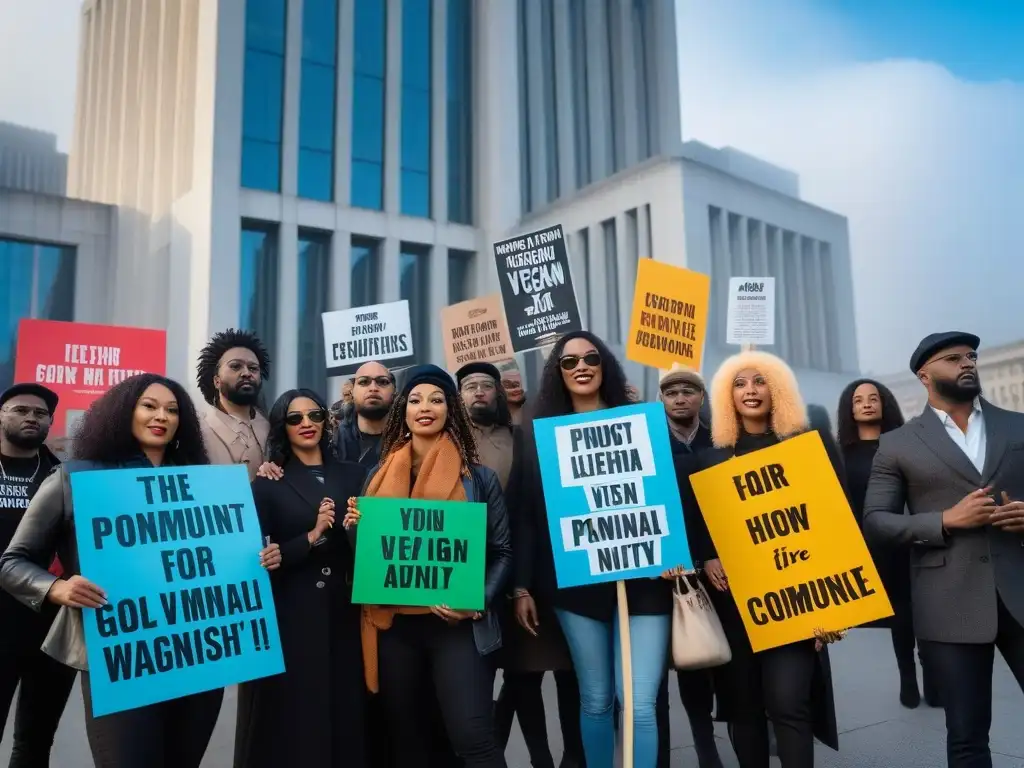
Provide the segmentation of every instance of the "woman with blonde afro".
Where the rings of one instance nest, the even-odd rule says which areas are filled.
[[[712,587],[709,592],[732,648],[732,662],[715,670],[718,719],[728,722],[731,740],[741,768],[769,768],[768,717],[774,726],[782,768],[813,768],[815,737],[834,749],[838,749],[837,727],[827,647],[812,639],[754,653],[729,588],[728,578],[703,520],[717,511],[713,509],[700,509],[688,480],[679,477],[694,563],[701,564]],[[776,444],[809,430],[807,412],[793,372],[782,360],[768,353],[749,351],[728,358],[714,375],[709,392],[713,448],[697,456],[694,472]],[[830,453],[835,468],[840,471],[839,457]]]

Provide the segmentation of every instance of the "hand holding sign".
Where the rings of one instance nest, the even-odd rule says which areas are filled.
[[[350,529],[359,522],[361,515],[357,507],[357,501],[356,497],[349,497],[347,504],[347,512],[343,520],[343,525],[346,530]]]
[[[275,570],[280,567],[282,561],[280,548],[279,544],[270,542],[270,536],[266,537],[267,545],[259,554],[261,566],[269,571]]]
[[[332,528],[335,520],[335,506],[333,501],[329,498],[324,498],[320,504],[316,521],[314,528],[310,531],[307,537],[311,546],[315,546],[325,535],[328,530]]]
[[[56,579],[47,595],[47,599],[58,605],[76,608],[99,608],[107,604],[106,594],[101,588],[79,575],[75,575],[68,579]]]

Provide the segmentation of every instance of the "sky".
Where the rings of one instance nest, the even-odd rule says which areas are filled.
[[[1024,44],[1024,0],[677,0],[683,135],[716,146],[730,145],[800,173],[803,198],[849,217],[860,362],[865,372],[886,373],[903,370],[916,341],[936,329],[956,328],[978,332],[987,346],[1024,338],[1017,308],[1024,283],[1024,239],[1018,233],[1024,221]],[[60,148],[67,150],[72,136],[79,0],[0,0],[0,118],[58,133]]]

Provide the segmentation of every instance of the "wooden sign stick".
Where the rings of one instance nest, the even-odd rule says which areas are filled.
[[[620,702],[623,720],[622,725],[623,749],[623,768],[634,768],[634,713],[630,635],[628,605],[625,581],[620,580],[616,583],[617,591],[617,600],[623,691],[623,697],[624,701]]]
[[[751,344],[745,344],[741,346],[741,351],[746,352],[755,351],[757,345]]]

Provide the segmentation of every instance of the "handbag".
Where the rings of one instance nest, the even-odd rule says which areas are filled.
[[[698,670],[724,665],[732,660],[731,650],[720,620],[703,585],[694,571],[676,578],[673,594],[672,633],[672,656],[674,668],[684,670]]]

